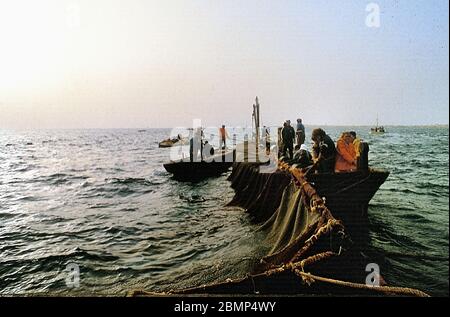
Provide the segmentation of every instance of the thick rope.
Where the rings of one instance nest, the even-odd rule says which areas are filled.
[[[319,253],[315,255],[309,257],[299,262],[295,263],[292,264],[292,268],[295,269],[299,268],[303,271],[304,271],[304,267],[329,258],[337,255],[337,254],[331,251],[327,251],[325,252]]]
[[[403,295],[408,296],[427,297],[431,297],[426,293],[416,289],[399,287],[381,286],[370,286],[363,284],[355,283],[321,277],[304,272],[298,269],[296,269],[293,271],[308,283],[312,281],[320,281],[326,283],[347,287],[357,289],[361,289],[381,293],[385,295]]]
[[[369,179],[370,179],[371,175],[369,173],[369,175],[358,182],[355,183],[341,189],[336,191],[335,194],[339,194],[343,192],[347,191],[358,186],[359,185],[363,183]]]
[[[334,227],[338,227],[342,230],[343,226],[341,222],[335,219],[329,219],[326,225],[322,226],[307,240],[306,240],[305,244],[294,256],[291,260],[291,262],[297,262],[319,239],[322,236],[332,231]]]
[[[304,270],[305,265],[306,266],[311,265],[321,260],[324,260],[336,255],[338,255],[335,253],[330,251],[326,251],[326,252],[316,254],[304,259],[304,260],[297,262],[290,262],[275,268],[270,269],[260,274],[263,275],[270,276],[276,274],[282,273],[288,270],[292,270],[300,268],[300,269]]]

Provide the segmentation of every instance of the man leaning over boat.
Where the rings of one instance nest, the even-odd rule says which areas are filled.
[[[336,157],[336,148],[334,143],[332,139],[321,128],[313,129],[311,138],[314,143],[313,146],[312,153],[314,164],[314,168],[320,173],[330,173],[334,172],[335,163]]]
[[[284,156],[280,159],[291,165],[295,165],[299,168],[305,168],[309,166],[307,170],[307,174],[312,172],[317,173],[334,173],[351,172],[368,168],[368,154],[369,148],[367,143],[362,141],[356,137],[356,132],[352,131],[348,132],[343,132],[336,143],[336,145],[329,135],[321,128],[317,128],[312,131],[311,139],[314,143],[312,149],[312,160],[310,161],[307,154],[309,152],[304,144],[300,147],[296,145],[296,152],[291,160]]]

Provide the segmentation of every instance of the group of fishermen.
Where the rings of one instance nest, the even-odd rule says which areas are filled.
[[[354,171],[360,169],[367,169],[368,165],[367,158],[369,149],[367,143],[361,142],[354,131],[347,131],[342,133],[336,144],[326,132],[321,128],[317,128],[312,131],[311,138],[313,142],[311,153],[305,144],[306,135],[304,126],[300,117],[296,124],[296,130],[291,125],[290,119],[284,122],[281,132],[281,140],[279,156],[281,160],[290,164],[294,164],[301,168],[309,167],[309,169],[321,173],[344,172]],[[207,159],[215,154],[213,146],[206,141],[203,142],[203,130],[199,128],[194,130],[190,142],[190,162]],[[222,150],[226,150],[226,139],[229,137],[224,124],[219,130],[219,139]],[[266,140],[266,150],[270,152],[270,133],[268,128],[265,128]]]
[[[367,160],[369,148],[367,143],[361,142],[354,131],[347,131],[342,133],[336,144],[326,132],[321,128],[317,128],[312,131],[311,138],[313,142],[312,151],[310,152],[305,144],[305,129],[301,119],[297,119],[296,131],[291,125],[289,119],[285,122],[281,131],[281,143],[280,159],[290,164],[295,164],[302,169],[308,167],[311,171],[313,170],[319,173],[346,172],[354,171],[360,169],[368,169],[368,164]],[[295,151],[294,150],[294,142],[296,142]]]
[[[203,141],[204,135],[202,128],[198,128],[194,130],[192,136],[190,139],[190,160],[191,162],[203,160],[209,158],[215,154],[215,149],[207,140]],[[230,138],[224,124],[219,129],[219,140],[221,149],[224,150],[227,148],[226,144],[226,140]]]

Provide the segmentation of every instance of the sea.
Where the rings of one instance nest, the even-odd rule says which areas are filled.
[[[225,206],[235,195],[227,178],[228,174],[194,183],[175,181],[162,165],[174,157],[173,149],[158,148],[158,142],[171,136],[171,129],[88,129],[84,130],[0,130],[0,295],[42,295],[46,296],[105,295],[122,296],[133,290],[160,292],[217,282],[247,275],[260,255],[258,247],[261,243],[256,227],[241,208]],[[371,201],[369,207],[370,240],[365,248],[367,253],[380,266],[381,274],[390,285],[417,288],[433,296],[449,296],[449,126],[388,126],[384,135],[371,135],[369,127],[346,127],[326,126],[322,127],[335,141],[342,131],[354,130],[370,147],[369,166],[390,171],[390,175]],[[307,136],[314,127],[306,126]]]

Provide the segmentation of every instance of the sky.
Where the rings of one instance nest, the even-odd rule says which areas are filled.
[[[373,1],[379,8],[378,22],[371,1],[277,0],[131,0],[127,1],[107,0],[0,0],[0,128],[152,128],[192,126],[193,119],[201,119],[204,126],[251,126],[251,114],[255,96],[259,97],[263,124],[272,126],[301,117],[306,125],[374,125],[377,117],[382,125],[449,124],[449,5],[447,0],[423,0]]]

